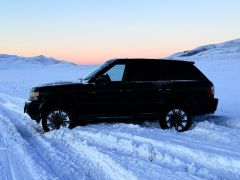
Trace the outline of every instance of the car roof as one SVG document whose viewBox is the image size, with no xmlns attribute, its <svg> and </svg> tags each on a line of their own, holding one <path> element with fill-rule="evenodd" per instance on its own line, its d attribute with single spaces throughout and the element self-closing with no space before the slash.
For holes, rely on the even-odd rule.
<svg viewBox="0 0 240 180">
<path fill-rule="evenodd" d="M 175 63 L 173 62 L 178 63 L 189 63 L 194 64 L 194 62 L 190 61 L 177 60 L 171 59 L 155 59 L 139 58 L 126 58 L 122 59 L 113 59 L 106 62 L 111 63 L 120 63 L 135 62 L 133 63 L 146 62 L 150 63 L 153 62 L 164 62 Z"/>
</svg>

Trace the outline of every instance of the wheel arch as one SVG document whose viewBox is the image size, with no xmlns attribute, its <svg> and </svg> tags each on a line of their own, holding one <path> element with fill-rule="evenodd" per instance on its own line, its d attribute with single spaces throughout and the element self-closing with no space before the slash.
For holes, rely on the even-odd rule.
<svg viewBox="0 0 240 180">
<path fill-rule="evenodd" d="M 77 111 L 77 107 L 75 101 L 73 99 L 61 98 L 51 98 L 51 99 L 41 104 L 39 110 L 40 108 L 40 116 L 42 120 L 42 118 L 44 113 L 51 109 L 52 108 L 56 107 L 60 107 L 64 108 L 72 113 L 76 116 L 78 116 Z"/>
<path fill-rule="evenodd" d="M 193 98 L 189 97 L 181 97 L 179 98 L 173 98 L 167 99 L 163 102 L 162 103 L 162 109 L 165 111 L 174 106 L 179 106 L 186 109 L 190 113 L 192 114 L 193 113 L 195 108 L 194 108 L 196 103 L 195 102 Z"/>
</svg>

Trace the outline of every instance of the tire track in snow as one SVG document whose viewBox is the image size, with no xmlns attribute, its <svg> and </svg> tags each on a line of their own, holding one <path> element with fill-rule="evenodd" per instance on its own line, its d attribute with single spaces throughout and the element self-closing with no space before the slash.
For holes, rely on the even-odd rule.
<svg viewBox="0 0 240 180">
<path fill-rule="evenodd" d="M 84 174 L 82 172 L 83 169 L 80 170 L 81 166 L 76 166 L 80 164 L 71 158 L 71 154 L 65 153 L 57 148 L 53 147 L 52 144 L 44 140 L 44 139 L 40 134 L 35 131 L 31 125 L 33 121 L 26 117 L 23 113 L 18 111 L 21 107 L 15 105 L 13 100 L 19 99 L 17 98 L 12 98 L 9 96 L 0 99 L 3 104 L 1 110 L 5 109 L 5 113 L 9 118 L 23 138 L 29 145 L 28 149 L 31 149 L 34 153 L 38 154 L 38 160 L 40 159 L 45 169 L 49 169 L 51 172 L 55 174 L 55 178 L 60 177 L 61 179 L 65 179 L 71 177 L 71 179 L 86 179 Z M 17 119 L 16 120 L 16 116 L 21 118 Z M 49 178 L 45 179 L 53 179 L 51 177 Z M 28 122 L 24 124 L 24 121 Z M 78 157 L 76 160 L 80 159 Z"/>
<path fill-rule="evenodd" d="M 134 176 L 118 173 L 116 168 L 109 166 L 108 163 L 114 164 L 116 166 L 115 162 L 111 162 L 111 159 L 106 160 L 107 156 L 104 155 L 95 150 L 94 151 L 92 147 L 84 146 L 84 154 L 76 153 L 76 148 L 74 152 L 69 149 L 64 149 L 64 144 L 59 145 L 59 143 L 54 142 L 54 139 L 47 138 L 43 136 L 39 137 L 32 134 L 29 126 L 18 121 L 14 120 L 14 116 L 10 113 L 18 113 L 18 115 L 22 121 L 27 120 L 29 124 L 31 120 L 26 118 L 23 113 L 18 111 L 17 108 L 11 109 L 14 107 L 14 103 L 9 101 L 9 97 L 7 102 L 3 103 L 6 107 L 4 108 L 8 108 L 16 112 L 7 113 L 10 118 L 11 118 L 18 130 L 29 144 L 39 155 L 43 161 L 48 162 L 48 167 L 50 164 L 52 172 L 58 172 L 58 178 L 65 179 L 71 177 L 71 179 L 89 179 L 95 177 L 95 179 L 116 179 L 108 173 L 113 170 L 116 171 L 114 175 L 120 179 L 127 179 L 124 177 L 132 177 L 129 179 L 135 179 Z M 62 167 L 66 166 L 66 163 L 73 172 L 69 173 L 70 172 L 64 172 Z M 79 174 L 85 168 L 86 172 L 83 174 L 82 178 Z M 51 166 L 52 163 L 55 164 L 54 160 L 57 161 L 58 166 Z M 118 165 L 118 168 L 124 172 L 124 169 Z M 76 157 L 72 157 L 74 153 L 79 155 Z M 101 161 L 97 160 L 99 157 L 103 157 Z M 93 155 L 88 156 L 90 151 Z M 92 156 L 98 154 L 93 159 Z M 106 171 L 105 168 L 106 168 L 110 171 Z M 104 176 L 106 178 L 100 178 Z M 50 154 L 51 156 L 45 155 Z M 23 127 L 26 125 L 25 129 Z"/>
<path fill-rule="evenodd" d="M 74 146 L 71 142 L 72 147 L 79 151 L 79 147 L 83 144 L 89 146 L 99 153 L 107 155 L 107 157 L 113 160 L 115 164 L 121 165 L 127 169 L 131 172 L 132 171 L 138 179 L 151 179 L 154 174 L 154 178 L 159 179 L 179 179 L 181 176 L 181 179 L 202 179 L 186 172 L 181 172 L 185 170 L 179 169 L 175 169 L 174 174 L 170 170 L 165 164 L 159 164 L 155 163 L 156 159 L 150 160 L 148 158 L 149 153 L 147 151 L 147 157 L 142 157 L 138 155 L 134 154 L 136 152 L 128 152 L 120 151 L 124 149 L 123 144 L 119 144 L 111 148 L 107 145 L 105 143 L 110 144 L 113 142 L 109 140 L 108 142 L 109 138 L 103 137 L 103 139 L 99 137 L 97 133 L 98 138 L 94 138 L 95 136 L 89 132 L 87 133 L 91 134 L 91 138 L 84 133 L 79 134 L 77 130 L 74 130 L 74 132 L 65 134 L 66 137 L 60 137 L 67 140 L 71 138 L 73 143 L 74 141 Z M 107 164 L 114 166 L 114 164 L 110 162 L 110 163 L 105 160 Z M 101 141 L 105 141 L 104 146 L 98 139 L 102 139 Z M 91 153 L 87 152 L 90 157 Z M 123 149 L 118 147 L 120 146 L 123 147 Z M 92 140 L 93 137 L 96 141 Z M 116 177 L 114 174 L 111 176 Z M 128 179 L 133 179 L 131 178 L 128 177 Z M 100 158 L 101 162 L 102 164 L 102 160 Z M 129 173 L 124 174 L 130 174 Z M 78 131 L 81 132 L 83 131 Z"/>
<path fill-rule="evenodd" d="M 144 141 L 146 140 L 156 147 L 158 147 L 172 155 L 173 157 L 177 157 L 186 161 L 193 162 L 199 165 L 208 169 L 212 172 L 215 172 L 215 174 L 219 174 L 220 171 L 222 176 L 227 179 L 231 177 L 239 179 L 240 177 L 240 154 L 238 150 L 231 147 L 230 143 L 227 150 L 225 145 L 223 149 L 221 144 L 215 144 L 211 142 L 208 143 L 204 141 L 195 140 L 194 138 L 185 136 L 190 132 L 186 132 L 182 134 L 176 133 L 176 135 L 170 132 L 154 132 L 154 135 L 146 138 L 141 133 L 136 136 L 130 138 L 134 140 Z M 124 137 L 128 134 L 123 132 L 118 132 L 119 135 Z M 157 133 L 159 138 L 157 141 L 154 137 Z M 115 132 L 114 130 L 110 132 Z"/>
<path fill-rule="evenodd" d="M 126 168 L 130 170 L 135 173 L 139 180 L 140 179 L 152 179 L 154 176 L 154 179 L 162 180 L 166 180 L 166 179 L 170 180 L 181 179 L 189 180 L 198 179 L 203 179 L 193 175 L 187 173 L 186 169 L 185 169 L 181 171 L 180 170 L 175 168 L 174 173 L 173 173 L 172 169 L 162 163 L 162 166 L 159 165 L 161 164 L 153 162 L 157 159 L 148 160 L 150 159 L 146 160 L 142 159 L 138 156 L 131 155 L 117 152 L 118 151 L 112 151 L 106 148 L 100 148 L 102 153 L 108 154 L 109 156 L 113 157 L 114 160 L 120 164 L 122 164 Z"/>
<path fill-rule="evenodd" d="M 181 161 L 181 160 L 171 155 L 167 152 L 162 153 L 157 149 L 152 144 L 145 141 L 139 141 L 141 142 L 134 141 L 133 143 L 132 139 L 109 135 L 108 132 L 103 132 L 97 133 L 89 131 L 89 128 L 86 132 L 82 129 L 74 134 L 77 137 L 81 137 L 82 141 L 87 141 L 90 145 L 94 146 L 105 154 L 111 154 L 111 156 L 115 161 L 115 157 L 118 161 L 118 156 L 125 157 L 134 161 L 141 161 L 140 166 L 142 163 L 145 168 L 150 166 L 154 167 L 159 170 L 159 174 L 164 176 L 164 172 L 168 171 L 172 173 L 165 173 L 167 177 L 174 179 L 178 178 L 182 176 L 182 178 L 187 179 L 186 177 L 189 176 L 193 179 L 198 179 L 197 175 L 198 176 L 202 177 L 201 173 L 196 173 L 196 168 L 194 164 L 190 162 Z M 137 163 L 132 171 L 134 172 L 139 171 L 139 166 Z M 217 177 L 209 172 L 208 172 L 207 176 Z M 173 175 L 171 170 L 174 170 L 175 176 Z M 202 169 L 206 172 L 208 170 Z M 163 166 L 165 168 L 159 168 Z"/>
<path fill-rule="evenodd" d="M 5 112 L 3 110 L 1 104 L 0 107 L 0 120 L 1 118 L 0 125 L 2 130 L 0 132 L 3 138 L 6 148 L 5 162 L 5 166 L 8 166 L 8 173 L 12 175 L 10 179 L 28 179 L 26 178 L 35 179 L 47 179 L 44 177 L 49 177 L 49 178 L 53 179 L 57 176 L 52 175 L 48 170 L 45 170 L 43 166 L 41 161 L 36 162 L 38 155 L 34 152 L 29 149 L 29 146 L 27 142 L 22 138 L 20 133 L 17 131 L 15 127 L 7 116 L 5 116 Z"/>
<path fill-rule="evenodd" d="M 217 147 L 212 147 L 208 145 L 204 145 L 204 141 L 202 144 L 195 143 L 192 139 L 185 141 L 181 140 L 180 133 L 176 136 L 169 134 L 161 133 L 162 137 L 160 137 L 158 141 L 137 135 L 129 134 L 129 132 L 133 132 L 128 129 L 127 132 L 118 132 L 119 129 L 117 127 L 116 129 L 111 126 L 109 131 L 103 128 L 101 130 L 97 129 L 85 128 L 87 129 L 82 128 L 79 132 L 77 136 L 84 137 L 90 141 L 94 141 L 93 144 L 99 144 L 99 146 L 107 148 L 114 150 L 119 149 L 119 151 L 130 155 L 134 153 L 140 153 L 143 158 L 145 159 L 149 158 L 149 149 L 154 149 L 154 153 L 161 157 L 159 162 L 159 166 L 162 162 L 166 161 L 165 164 L 171 168 L 176 168 L 178 164 L 183 167 L 191 174 L 193 170 L 192 175 L 197 175 L 201 177 L 209 178 L 209 175 L 215 177 L 219 176 L 228 179 L 229 177 L 238 178 L 240 177 L 240 157 L 238 152 L 229 153 L 229 152 Z M 218 174 L 220 168 L 221 170 L 221 174 Z M 126 130 L 129 127 L 124 126 Z M 104 141 L 100 140 L 104 138 Z M 208 151 L 211 149 L 210 153 Z"/>
<path fill-rule="evenodd" d="M 67 179 L 71 177 L 71 179 L 84 179 L 86 178 L 86 174 L 81 167 L 82 166 L 78 166 L 80 161 L 75 161 L 82 158 L 76 156 L 74 160 L 71 153 L 69 154 L 65 152 L 58 148 L 54 147 L 51 143 L 46 141 L 39 133 L 36 133 L 35 129 L 34 129 L 28 125 L 23 124 L 22 122 L 26 120 L 30 121 L 32 120 L 28 119 L 21 117 L 21 114 L 16 115 L 21 118 L 15 119 L 13 114 L 8 111 L 6 111 L 7 117 L 10 117 L 9 118 L 16 128 L 18 132 L 20 137 L 22 137 L 27 144 L 29 149 L 35 153 L 36 155 L 37 153 L 37 157 L 33 158 L 38 161 L 44 169 L 48 169 L 48 174 L 53 174 L 54 175 L 54 179 L 58 178 L 63 179 Z M 46 175 L 44 178 L 48 179 L 52 179 L 51 176 Z M 5 108 L 0 106 L 2 110 Z M 90 177 L 87 179 L 91 179 Z"/>
<path fill-rule="evenodd" d="M 11 162 L 9 160 L 8 151 L 6 146 L 4 142 L 3 143 L 3 138 L 1 134 L 0 135 L 0 179 L 13 179 L 13 174 L 11 168 L 12 170 Z M 0 122 L 0 127 L 4 127 L 3 126 Z M 0 120 L 1 122 L 2 120 L 2 118 L 0 118 Z"/>
<path fill-rule="evenodd" d="M 48 133 L 46 136 L 52 139 L 59 139 L 60 141 L 64 141 L 65 144 L 69 144 L 67 145 L 73 149 L 71 150 L 77 154 L 80 154 L 86 157 L 87 160 L 89 160 L 93 167 L 92 170 L 99 169 L 97 170 L 103 172 L 102 175 L 98 176 L 97 179 L 117 179 L 122 180 L 129 179 L 133 180 L 137 179 L 133 173 L 131 171 L 127 170 L 122 166 L 115 161 L 107 154 L 103 153 L 97 149 L 94 145 L 89 145 L 87 141 L 81 139 L 81 137 L 76 137 L 72 134 L 72 130 L 66 129 L 61 129 L 61 130 Z M 90 174 L 93 172 L 89 172 Z"/>
</svg>

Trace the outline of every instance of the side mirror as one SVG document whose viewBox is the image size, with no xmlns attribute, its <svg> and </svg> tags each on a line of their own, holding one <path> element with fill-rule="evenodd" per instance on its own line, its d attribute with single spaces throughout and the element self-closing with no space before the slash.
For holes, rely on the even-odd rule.
<svg viewBox="0 0 240 180">
<path fill-rule="evenodd" d="M 104 74 L 100 75 L 96 78 L 95 83 L 97 84 L 101 84 L 99 83 L 103 84 L 106 83 L 111 82 L 111 80 L 108 74 Z"/>
</svg>

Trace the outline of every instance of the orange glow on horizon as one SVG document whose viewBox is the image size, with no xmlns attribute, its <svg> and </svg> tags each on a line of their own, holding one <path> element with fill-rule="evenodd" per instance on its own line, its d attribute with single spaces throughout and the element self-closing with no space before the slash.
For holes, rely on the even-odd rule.
<svg viewBox="0 0 240 180">
<path fill-rule="evenodd" d="M 106 47 L 105 52 L 101 51 L 97 51 L 93 49 L 92 52 L 79 52 L 59 51 L 45 51 L 47 52 L 34 50 L 32 52 L 31 50 L 25 51 L 21 50 L 13 51 L 14 50 L 9 51 L 5 50 L 6 51 L 1 52 L 1 54 L 14 54 L 19 56 L 28 57 L 43 55 L 47 57 L 51 57 L 60 60 L 71 62 L 78 64 L 88 65 L 95 64 L 101 64 L 110 59 L 121 58 L 153 58 L 157 59 L 166 57 L 176 52 L 178 52 L 178 50 L 172 49 L 167 49 L 161 50 L 159 47 L 159 50 L 155 50 L 149 51 L 149 49 L 145 51 L 132 50 L 132 49 L 125 52 L 124 50 L 118 51 L 112 51 L 107 49 L 110 49 Z M 91 53 L 94 52 L 96 53 Z"/>
<path fill-rule="evenodd" d="M 120 58 L 150 58 L 157 59 L 166 57 L 173 54 L 174 53 L 178 51 L 164 51 L 166 52 L 156 53 L 147 53 L 149 52 L 141 53 L 125 53 L 127 54 L 121 53 L 110 53 L 105 55 L 100 53 L 97 53 L 91 56 L 83 55 L 85 56 L 79 55 L 58 55 L 52 56 L 55 58 L 61 60 L 69 61 L 74 63 L 86 65 L 91 64 L 101 64 L 106 61 L 111 59 Z"/>
<path fill-rule="evenodd" d="M 144 43 L 142 41 L 140 45 L 134 43 L 133 45 L 127 44 L 111 44 L 107 46 L 107 48 L 105 44 L 100 45 L 99 42 L 96 44 L 92 44 L 84 46 L 79 46 L 76 44 L 72 44 L 72 47 L 67 44 L 60 43 L 60 45 L 56 45 L 52 44 L 48 46 L 43 46 L 39 48 L 33 44 L 23 44 L 21 47 L 17 44 L 14 45 L 16 46 L 4 44 L 4 46 L 0 46 L 1 51 L 0 54 L 14 54 L 19 56 L 30 57 L 34 56 L 43 55 L 47 57 L 51 57 L 56 59 L 75 63 L 85 65 L 97 64 L 101 64 L 110 59 L 121 58 L 152 58 L 156 59 L 163 58 L 167 57 L 175 53 L 187 50 L 192 49 L 201 45 L 212 43 L 210 42 L 206 42 L 206 40 L 202 42 L 184 43 L 182 40 L 175 41 L 171 40 L 159 43 Z"/>
<path fill-rule="evenodd" d="M 128 46 L 130 45 L 123 47 L 119 46 L 119 47 L 94 47 L 92 50 L 86 49 L 86 51 L 73 54 L 73 55 L 70 54 L 66 56 L 58 56 L 66 60 L 70 60 L 76 63 L 83 64 L 100 64 L 106 61 L 106 60 L 118 58 L 151 58 L 155 59 L 164 58 L 178 52 L 183 51 L 194 48 L 198 46 L 198 44 L 194 45 L 180 42 L 168 42 L 166 43 L 158 43 L 147 44 L 144 46 L 132 46 L 134 47 Z"/>
</svg>

